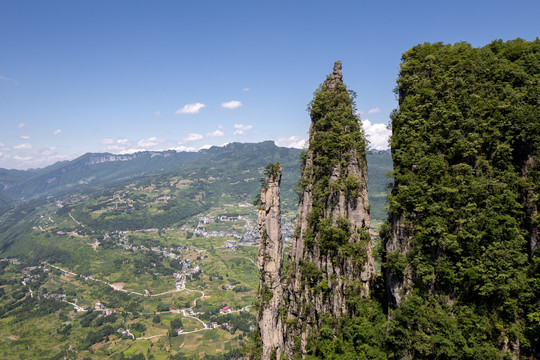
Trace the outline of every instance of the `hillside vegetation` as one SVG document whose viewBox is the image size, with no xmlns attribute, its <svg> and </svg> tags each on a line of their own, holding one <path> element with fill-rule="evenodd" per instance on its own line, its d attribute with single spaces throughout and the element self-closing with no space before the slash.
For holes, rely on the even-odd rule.
<svg viewBox="0 0 540 360">
<path fill-rule="evenodd" d="M 43 169 L 0 172 L 5 190 L 0 193 L 10 199 L 0 218 L 0 296 L 0 355 L 3 359 L 34 358 L 141 358 L 145 357 L 191 359 L 203 354 L 209 359 L 221 359 L 238 357 L 252 329 L 257 285 L 255 208 L 252 204 L 256 197 L 265 166 L 270 162 L 280 161 L 287 172 L 283 179 L 284 233 L 288 238 L 292 234 L 297 195 L 295 188 L 299 178 L 300 150 L 280 148 L 269 142 L 254 144 L 235 144 L 201 151 L 187 160 L 173 160 L 182 153 L 139 154 L 130 159 L 116 158 L 110 154 L 87 154 L 70 162 L 62 162 Z M 391 171 L 389 152 L 372 154 L 378 161 L 374 174 Z M 227 306 L 233 312 L 221 314 L 219 310 Z M 185 328 L 181 336 L 174 332 L 181 327 Z M 111 316 L 104 316 L 106 309 L 113 311 Z M 383 177 L 373 185 L 388 180 Z M 184 289 L 177 289 L 185 279 Z"/>
<path fill-rule="evenodd" d="M 391 140 L 394 164 L 394 186 L 390 199 L 390 219 L 385 237 L 386 249 L 387 288 L 389 292 L 390 316 L 388 346 L 393 358 L 526 358 L 537 355 L 540 347 L 538 227 L 540 136 L 540 40 L 529 42 L 518 40 L 508 42 L 496 41 L 482 48 L 473 48 L 464 42 L 453 45 L 427 44 L 414 47 L 404 54 L 398 83 L 399 109 L 392 116 L 393 134 Z"/>
<path fill-rule="evenodd" d="M 385 245 L 380 249 L 383 260 L 383 276 L 374 280 L 379 285 L 369 298 L 362 300 L 363 308 L 355 317 L 342 319 L 313 337 L 307 358 L 341 359 L 346 358 L 396 359 L 538 359 L 540 344 L 540 260 L 538 247 L 540 171 L 540 40 L 529 42 L 518 39 L 510 42 L 495 41 L 483 48 L 474 48 L 465 42 L 449 45 L 428 43 L 416 46 L 403 54 L 397 89 L 399 107 L 392 115 L 393 186 L 389 203 L 389 217 L 380 234 Z"/>
</svg>

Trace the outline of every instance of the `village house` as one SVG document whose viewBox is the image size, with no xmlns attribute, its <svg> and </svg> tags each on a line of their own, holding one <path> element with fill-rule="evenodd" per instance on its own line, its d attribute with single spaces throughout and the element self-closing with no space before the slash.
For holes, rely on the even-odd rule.
<svg viewBox="0 0 540 360">
<path fill-rule="evenodd" d="M 220 309 L 220 314 L 226 314 L 231 313 L 231 310 L 229 306 L 225 306 L 224 308 Z"/>
</svg>

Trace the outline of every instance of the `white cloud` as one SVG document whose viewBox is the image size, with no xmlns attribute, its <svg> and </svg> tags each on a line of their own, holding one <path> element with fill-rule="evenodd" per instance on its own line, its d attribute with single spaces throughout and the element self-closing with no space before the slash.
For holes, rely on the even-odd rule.
<svg viewBox="0 0 540 360">
<path fill-rule="evenodd" d="M 224 143 L 220 145 L 214 145 L 206 144 L 200 147 L 198 150 L 202 150 L 211 148 L 212 147 L 224 147 L 228 145 L 230 143 L 226 142 L 228 143 Z"/>
<path fill-rule="evenodd" d="M 114 144 L 115 142 L 115 140 L 108 138 L 104 139 L 101 142 L 101 144 L 110 145 L 110 144 Z"/>
<path fill-rule="evenodd" d="M 67 160 L 73 157 L 58 154 L 56 147 L 51 147 L 49 148 L 42 148 L 32 154 L 10 154 L 0 153 L 0 158 L 5 165 L 1 167 L 17 168 L 17 169 L 40 168 L 49 165 L 58 161 Z"/>
<path fill-rule="evenodd" d="M 378 150 L 384 150 L 389 148 L 388 142 L 392 131 L 388 129 L 386 125 L 382 124 L 373 124 L 368 120 L 366 119 L 361 121 L 366 135 L 370 143 L 370 148 Z"/>
<path fill-rule="evenodd" d="M 118 151 L 118 154 L 124 155 L 127 154 L 131 154 L 139 152 L 146 151 L 146 149 L 138 148 L 128 148 L 120 151 Z"/>
<path fill-rule="evenodd" d="M 232 100 L 234 101 L 225 102 L 221 104 L 222 107 L 228 109 L 235 109 L 243 105 L 242 104 L 240 101 Z"/>
<path fill-rule="evenodd" d="M 234 126 L 235 130 L 236 129 L 233 134 L 236 135 L 245 135 L 245 131 L 250 130 L 254 127 L 252 125 L 236 124 Z"/>
<path fill-rule="evenodd" d="M 179 109 L 174 113 L 176 114 L 195 114 L 199 113 L 202 108 L 206 107 L 206 105 L 201 103 L 194 103 L 192 104 L 188 104 L 183 107 L 183 108 Z"/>
<path fill-rule="evenodd" d="M 30 136 L 24 135 L 19 137 L 21 138 L 20 139 L 26 140 L 30 139 Z"/>
<path fill-rule="evenodd" d="M 200 134 L 195 133 L 191 133 L 186 137 L 182 139 L 182 142 L 190 142 L 199 140 L 203 139 L 203 136 Z"/>
<path fill-rule="evenodd" d="M 32 145 L 29 143 L 24 143 L 22 144 L 16 145 L 12 148 L 14 149 L 21 150 L 25 150 L 32 149 Z"/>
<path fill-rule="evenodd" d="M 21 161 L 29 161 L 33 159 L 31 156 L 25 156 L 15 155 L 12 157 L 14 160 Z"/>
<path fill-rule="evenodd" d="M 243 92 L 247 92 L 250 91 L 250 88 L 243 88 L 242 90 Z"/>
<path fill-rule="evenodd" d="M 104 151 L 109 152 L 116 153 L 120 153 L 124 152 L 127 148 L 128 147 L 116 144 L 114 144 L 104 148 Z"/>
<path fill-rule="evenodd" d="M 106 145 L 104 151 L 116 153 L 121 154 L 131 154 L 137 152 L 153 150 L 163 150 L 160 148 L 157 149 L 155 148 L 167 142 L 167 140 L 156 138 L 158 137 L 150 137 L 145 139 L 140 139 L 136 142 L 125 138 L 116 139 L 108 138 L 101 140 L 101 144 Z"/>
<path fill-rule="evenodd" d="M 52 147 L 48 148 L 42 149 L 39 151 L 39 154 L 46 156 L 52 156 L 57 154 L 56 147 Z"/>
<path fill-rule="evenodd" d="M 223 137 L 225 136 L 224 132 L 218 129 L 214 131 L 207 134 L 206 136 L 209 137 Z"/>
<path fill-rule="evenodd" d="M 281 137 L 276 140 L 275 141 L 276 145 L 278 146 L 292 148 L 300 148 L 300 149 L 304 148 L 304 147 L 307 142 L 305 139 L 299 136 L 290 136 L 292 137 L 285 138 Z"/>
<path fill-rule="evenodd" d="M 17 126 L 18 128 L 22 128 L 25 127 L 26 123 L 22 122 L 23 123 L 19 123 Z"/>
<path fill-rule="evenodd" d="M 368 109 L 368 114 L 372 114 L 380 112 L 382 110 L 378 107 L 374 107 L 376 108 L 373 108 L 369 110 Z"/>
<path fill-rule="evenodd" d="M 121 153 L 131 147 L 131 142 L 126 138 L 116 139 L 106 138 L 101 141 L 101 144 L 107 145 L 104 149 L 104 151 Z M 137 151 L 141 151 L 140 149 Z"/>
<path fill-rule="evenodd" d="M 143 148 L 152 148 L 164 142 L 164 140 L 157 139 L 156 137 L 151 137 L 147 139 L 142 139 L 137 142 L 137 146 Z"/>
<path fill-rule="evenodd" d="M 193 147 L 187 147 L 182 145 L 178 147 L 171 148 L 171 150 L 173 150 L 181 152 L 185 151 L 188 152 L 194 152 L 197 150 Z"/>
<path fill-rule="evenodd" d="M 160 110 L 156 111 L 155 110 L 154 115 L 159 116 L 160 115 L 160 111 L 158 111 Z"/>
<path fill-rule="evenodd" d="M 57 129 L 53 131 L 53 135 L 55 135 L 55 136 L 61 133 L 62 132 L 61 129 Z"/>
</svg>

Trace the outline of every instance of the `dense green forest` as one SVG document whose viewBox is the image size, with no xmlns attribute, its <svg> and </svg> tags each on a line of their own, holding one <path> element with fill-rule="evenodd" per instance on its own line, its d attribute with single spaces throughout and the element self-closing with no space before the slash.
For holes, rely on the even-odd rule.
<svg viewBox="0 0 540 360">
<path fill-rule="evenodd" d="M 400 108 L 392 116 L 393 135 L 391 141 L 394 163 L 394 189 L 390 199 L 391 225 L 394 234 L 400 226 L 404 230 L 401 240 L 387 234 L 387 246 L 397 241 L 409 244 L 386 254 L 388 273 L 397 277 L 401 275 L 404 288 L 399 295 L 405 298 L 399 305 L 391 295 L 390 303 L 398 308 L 391 310 L 389 347 L 396 356 L 482 358 L 525 357 L 534 355 L 540 347 L 538 252 L 537 252 L 540 136 L 540 40 L 526 42 L 518 39 L 504 43 L 498 40 L 478 50 L 463 42 L 454 45 L 426 44 L 413 48 L 404 54 L 398 85 Z"/>
<path fill-rule="evenodd" d="M 540 40 L 529 42 L 518 39 L 509 42 L 495 41 L 483 48 L 474 48 L 467 43 L 418 45 L 403 54 L 396 92 L 399 98 L 399 108 L 393 112 L 391 145 L 394 167 L 388 219 L 381 232 L 384 244 L 380 251 L 383 259 L 383 276 L 375 281 L 380 285 L 370 298 L 362 299 L 363 310 L 351 319 L 334 320 L 333 326 L 323 330 L 312 340 L 309 358 L 436 359 L 536 359 L 540 348 L 540 265 L 538 245 L 540 171 Z"/>
</svg>

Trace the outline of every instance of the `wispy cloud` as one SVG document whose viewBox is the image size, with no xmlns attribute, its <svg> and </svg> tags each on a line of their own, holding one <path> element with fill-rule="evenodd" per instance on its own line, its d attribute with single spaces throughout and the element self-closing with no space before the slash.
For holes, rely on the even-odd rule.
<svg viewBox="0 0 540 360">
<path fill-rule="evenodd" d="M 147 151 L 159 151 L 167 149 L 166 143 L 169 141 L 155 137 L 150 137 L 145 139 L 140 139 L 137 141 L 133 141 L 126 138 L 121 138 L 117 139 L 107 138 L 101 140 L 101 144 L 106 145 L 104 148 L 104 151 L 116 153 L 121 154 L 131 154 L 136 152 Z"/>
<path fill-rule="evenodd" d="M 281 137 L 276 140 L 275 141 L 276 145 L 278 146 L 292 148 L 297 148 L 301 149 L 304 148 L 304 147 L 307 142 L 303 137 L 297 136 L 290 136 L 292 137 L 285 138 Z"/>
<path fill-rule="evenodd" d="M 245 135 L 245 131 L 251 130 L 254 127 L 251 125 L 239 124 L 235 124 L 234 127 L 236 129 L 233 134 L 236 135 Z"/>
<path fill-rule="evenodd" d="M 39 154 L 45 156 L 52 156 L 57 155 L 57 148 L 55 147 L 48 147 L 50 148 L 45 148 L 38 151 Z"/>
<path fill-rule="evenodd" d="M 137 142 L 137 146 L 141 148 L 153 148 L 164 142 L 165 142 L 165 140 L 161 140 L 155 137 L 151 137 L 147 139 L 142 139 Z"/>
<path fill-rule="evenodd" d="M 203 139 L 203 136 L 200 134 L 195 133 L 191 133 L 186 137 L 182 139 L 182 142 L 190 142 L 199 140 Z"/>
<path fill-rule="evenodd" d="M 247 92 L 250 91 L 250 88 L 246 88 L 248 87 L 242 89 L 243 92 Z"/>
<path fill-rule="evenodd" d="M 19 128 L 24 128 L 26 124 L 27 123 L 21 122 L 23 123 L 20 123 L 16 126 Z"/>
<path fill-rule="evenodd" d="M 22 143 L 24 144 L 15 145 L 13 148 L 13 149 L 22 150 L 27 150 L 32 149 L 32 145 L 29 143 Z"/>
<path fill-rule="evenodd" d="M 0 75 L 0 81 L 8 81 L 18 84 L 18 81 L 5 76 Z"/>
<path fill-rule="evenodd" d="M 53 135 L 55 136 L 60 134 L 62 131 L 61 129 L 57 129 L 53 131 Z"/>
<path fill-rule="evenodd" d="M 365 119 L 362 123 L 365 133 L 367 136 L 370 143 L 370 148 L 378 150 L 384 150 L 389 148 L 388 141 L 392 131 L 388 129 L 386 125 L 382 124 L 372 124 L 369 120 Z"/>
<path fill-rule="evenodd" d="M 101 139 L 101 144 L 108 145 L 116 143 L 114 139 L 106 138 L 102 140 Z"/>
<path fill-rule="evenodd" d="M 159 111 L 155 111 L 154 114 L 155 116 L 159 116 L 160 115 L 160 111 L 158 110 Z"/>
<path fill-rule="evenodd" d="M 373 108 L 369 110 L 368 109 L 368 114 L 374 114 L 379 112 L 382 110 L 378 107 L 374 107 L 376 108 Z"/>
<path fill-rule="evenodd" d="M 214 130 L 216 131 L 211 132 L 206 135 L 208 137 L 223 137 L 225 136 L 224 132 L 218 129 Z"/>
<path fill-rule="evenodd" d="M 33 160 L 33 157 L 31 156 L 27 156 L 15 155 L 11 157 L 11 158 L 17 161 L 29 162 L 29 161 Z"/>
<path fill-rule="evenodd" d="M 202 108 L 206 107 L 206 105 L 201 103 L 195 103 L 191 104 L 186 104 L 183 108 L 179 109 L 174 113 L 176 114 L 195 114 L 199 113 Z"/>
<path fill-rule="evenodd" d="M 107 138 L 106 138 L 101 141 L 101 144 L 106 145 L 107 145 L 104 149 L 104 151 L 113 152 L 121 152 L 125 151 L 129 148 L 131 147 L 131 142 L 126 138 L 115 139 Z"/>
<path fill-rule="evenodd" d="M 222 107 L 228 109 L 235 109 L 243 105 L 242 104 L 240 101 L 234 100 L 233 101 L 225 102 L 221 104 Z"/>
<path fill-rule="evenodd" d="M 30 153 L 23 153 L 19 152 L 14 149 L 14 153 L 8 150 L 10 152 L 0 152 L 0 158 L 5 167 L 21 169 L 38 168 L 49 165 L 58 161 L 67 160 L 71 158 L 70 156 L 58 154 L 57 150 L 54 146 L 49 148 L 42 148 L 37 151 L 34 151 Z"/>
<path fill-rule="evenodd" d="M 24 135 L 19 137 L 21 138 L 20 139 L 26 140 L 30 139 L 30 136 Z"/>
</svg>

